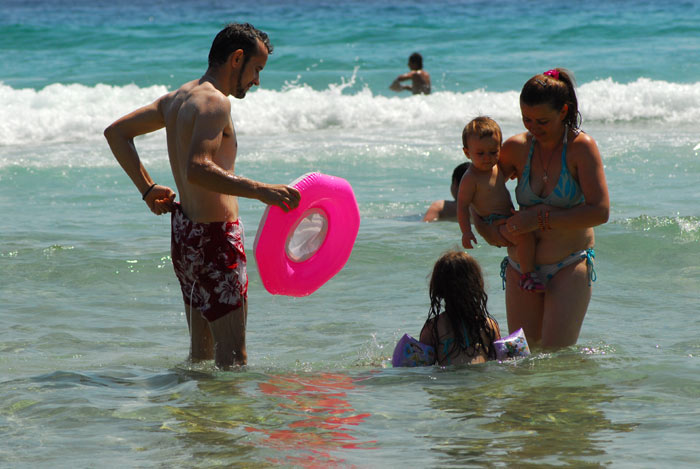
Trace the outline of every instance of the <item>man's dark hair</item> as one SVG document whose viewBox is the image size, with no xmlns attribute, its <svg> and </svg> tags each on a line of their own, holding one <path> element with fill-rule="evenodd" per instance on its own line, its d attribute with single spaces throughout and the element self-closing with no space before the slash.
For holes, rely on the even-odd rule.
<svg viewBox="0 0 700 469">
<path fill-rule="evenodd" d="M 452 175 L 452 182 L 458 184 L 459 184 L 462 178 L 466 172 L 469 168 L 470 164 L 470 162 L 463 162 L 454 168 Z"/>
<path fill-rule="evenodd" d="M 423 68 L 423 59 L 420 53 L 416 52 L 415 52 L 409 56 L 409 62 L 415 64 L 419 70 Z"/>
<path fill-rule="evenodd" d="M 208 58 L 209 67 L 216 67 L 225 63 L 228 59 L 231 53 L 239 49 L 244 50 L 244 66 L 252 56 L 258 53 L 258 39 L 266 46 L 268 54 L 272 53 L 273 47 L 267 34 L 257 29 L 249 23 L 230 23 L 217 34 L 213 41 Z"/>
</svg>

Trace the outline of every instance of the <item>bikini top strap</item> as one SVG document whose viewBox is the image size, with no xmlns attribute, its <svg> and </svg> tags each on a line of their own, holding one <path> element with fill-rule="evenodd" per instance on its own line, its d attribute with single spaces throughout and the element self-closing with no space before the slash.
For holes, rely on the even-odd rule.
<svg viewBox="0 0 700 469">
<path fill-rule="evenodd" d="M 528 155 L 528 166 L 534 154 L 535 137 L 536 136 L 532 135 L 531 144 Z"/>
<path fill-rule="evenodd" d="M 532 139 L 526 163 L 523 171 L 523 175 L 521 177 L 525 179 L 525 178 L 529 179 L 529 175 L 532 158 L 534 154 L 535 137 L 532 134 Z"/>
</svg>

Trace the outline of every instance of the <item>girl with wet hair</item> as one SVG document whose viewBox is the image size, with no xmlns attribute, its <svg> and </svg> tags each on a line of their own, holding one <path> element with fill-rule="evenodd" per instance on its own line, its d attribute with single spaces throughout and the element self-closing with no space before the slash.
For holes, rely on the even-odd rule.
<svg viewBox="0 0 700 469">
<path fill-rule="evenodd" d="M 449 251 L 440 257 L 434 266 L 429 286 L 430 304 L 429 314 L 420 335 L 420 342 L 435 348 L 437 362 L 440 366 L 459 364 L 481 363 L 496 358 L 493 342 L 501 337 L 497 321 L 487 311 L 487 295 L 484 289 L 484 282 L 480 266 L 474 258 L 465 252 Z"/>
</svg>

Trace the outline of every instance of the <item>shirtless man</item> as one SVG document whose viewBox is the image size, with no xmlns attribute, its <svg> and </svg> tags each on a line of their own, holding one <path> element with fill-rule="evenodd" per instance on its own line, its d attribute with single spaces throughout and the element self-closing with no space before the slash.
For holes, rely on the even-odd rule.
<svg viewBox="0 0 700 469">
<path fill-rule="evenodd" d="M 430 94 L 431 90 L 431 86 L 430 75 L 423 68 L 423 61 L 422 56 L 416 52 L 409 57 L 408 65 L 411 70 L 410 72 L 400 75 L 393 81 L 389 88 L 394 91 L 399 92 L 405 90 L 410 90 L 414 94 Z M 412 81 L 411 86 L 401 84 L 400 82 L 410 80 Z"/>
<path fill-rule="evenodd" d="M 208 69 L 201 78 L 194 80 L 117 120 L 106 129 L 104 134 L 116 159 L 137 187 L 150 210 L 158 215 L 172 211 L 172 260 L 182 291 L 191 339 L 190 359 L 195 360 L 215 359 L 216 365 L 223 368 L 247 363 L 245 336 L 247 313 L 247 287 L 246 258 L 243 249 L 243 229 L 240 223 L 237 196 L 256 199 L 287 211 L 299 205 L 300 193 L 287 185 L 267 184 L 234 175 L 234 168 L 237 152 L 237 141 L 231 117 L 230 94 L 241 100 L 253 85 L 259 85 L 259 77 L 273 48 L 266 34 L 247 24 L 229 24 L 219 32 L 211 46 Z M 175 193 L 168 187 L 155 184 L 142 164 L 134 144 L 134 137 L 164 128 L 166 129 L 167 147 L 172 171 L 182 203 L 175 203 Z"/>
<path fill-rule="evenodd" d="M 450 192 L 454 200 L 436 200 L 430 205 L 422 220 L 424 222 L 431 222 L 440 220 L 453 221 L 457 220 L 457 199 L 460 182 L 464 174 L 468 169 L 470 164 L 469 162 L 464 162 L 455 167 L 452 174 Z"/>
</svg>

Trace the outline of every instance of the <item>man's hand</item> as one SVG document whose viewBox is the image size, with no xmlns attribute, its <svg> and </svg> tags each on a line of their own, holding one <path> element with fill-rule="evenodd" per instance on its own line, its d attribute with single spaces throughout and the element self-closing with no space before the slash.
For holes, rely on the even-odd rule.
<svg viewBox="0 0 700 469">
<path fill-rule="evenodd" d="M 174 207 L 173 205 L 176 195 L 173 190 L 166 186 L 155 185 L 144 200 L 152 212 L 157 215 L 161 215 L 172 211 Z"/>
<path fill-rule="evenodd" d="M 301 199 L 301 196 L 298 190 L 290 186 L 284 185 L 269 185 L 266 192 L 263 195 L 260 200 L 265 204 L 280 207 L 284 212 L 288 212 L 294 209 L 298 206 Z"/>
</svg>

